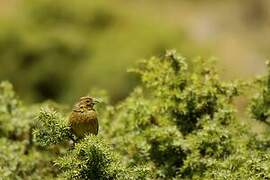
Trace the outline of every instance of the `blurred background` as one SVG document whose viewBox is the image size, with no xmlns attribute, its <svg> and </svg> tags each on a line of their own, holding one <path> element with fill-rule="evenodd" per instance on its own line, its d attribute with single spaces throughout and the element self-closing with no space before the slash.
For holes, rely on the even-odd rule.
<svg viewBox="0 0 270 180">
<path fill-rule="evenodd" d="M 175 48 L 180 53 L 189 58 L 200 56 L 205 57 L 218 57 L 218 64 L 222 70 L 221 74 L 224 79 L 233 79 L 238 78 L 247 79 L 264 72 L 264 61 L 270 57 L 270 0 L 228 0 L 224 1 L 208 0 L 138 0 L 134 1 L 128 0 L 56 0 L 0 0 L 0 80 L 8 80 L 13 83 L 20 97 L 27 102 L 39 102 L 46 99 L 50 99 L 65 103 L 69 103 L 86 94 L 92 89 L 98 88 L 107 90 L 113 102 L 124 99 L 139 81 L 135 76 L 126 72 L 128 68 L 133 67 L 138 60 L 161 54 L 167 49 Z"/>
</svg>

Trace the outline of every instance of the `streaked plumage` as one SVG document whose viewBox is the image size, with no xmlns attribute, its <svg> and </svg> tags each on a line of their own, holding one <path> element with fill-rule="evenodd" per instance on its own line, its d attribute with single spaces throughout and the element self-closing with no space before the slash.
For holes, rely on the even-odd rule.
<svg viewBox="0 0 270 180">
<path fill-rule="evenodd" d="M 85 97 L 80 98 L 80 101 L 76 104 L 75 105 L 71 114 L 69 118 L 69 123 L 73 132 L 76 136 L 76 137 L 80 139 L 85 137 L 86 135 L 91 134 L 97 135 L 99 126 L 98 123 L 97 114 L 94 108 L 94 106 L 96 102 L 94 98 L 87 96 Z"/>
</svg>

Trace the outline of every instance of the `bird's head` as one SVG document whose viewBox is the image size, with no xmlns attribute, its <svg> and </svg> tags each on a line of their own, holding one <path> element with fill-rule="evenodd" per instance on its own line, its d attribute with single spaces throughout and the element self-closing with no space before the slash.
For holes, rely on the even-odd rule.
<svg viewBox="0 0 270 180">
<path fill-rule="evenodd" d="M 79 103 L 80 108 L 82 108 L 93 109 L 94 105 L 101 102 L 100 101 L 100 100 L 97 99 L 89 96 L 84 96 L 86 97 L 81 97 Z"/>
</svg>

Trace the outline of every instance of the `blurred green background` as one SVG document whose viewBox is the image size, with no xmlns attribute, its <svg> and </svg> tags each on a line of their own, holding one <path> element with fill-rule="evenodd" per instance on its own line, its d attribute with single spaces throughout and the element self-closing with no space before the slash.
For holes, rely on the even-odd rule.
<svg viewBox="0 0 270 180">
<path fill-rule="evenodd" d="M 99 0 L 95 1 L 85 0 L 0 0 L 0 80 L 8 80 L 12 82 L 21 98 L 27 102 L 39 102 L 46 99 L 50 99 L 65 103 L 69 103 L 86 94 L 92 89 L 98 88 L 107 90 L 114 103 L 126 97 L 138 82 L 136 77 L 126 72 L 127 68 L 133 67 L 137 60 L 155 55 L 160 55 L 167 49 L 175 48 L 185 56 L 190 57 L 202 56 L 207 57 L 215 56 L 221 59 L 217 62 L 223 70 L 222 74 L 225 79 L 244 78 L 249 78 L 264 71 L 264 62 L 270 54 L 270 0 L 228 0 L 224 1 L 208 0 L 139 0 L 135 1 L 127 0 Z"/>
</svg>

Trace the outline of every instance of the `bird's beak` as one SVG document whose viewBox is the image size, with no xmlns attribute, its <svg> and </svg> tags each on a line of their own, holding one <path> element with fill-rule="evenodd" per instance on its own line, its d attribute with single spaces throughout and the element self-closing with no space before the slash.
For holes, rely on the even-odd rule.
<svg viewBox="0 0 270 180">
<path fill-rule="evenodd" d="M 97 104 L 102 102 L 103 101 L 97 98 L 93 98 L 94 105 L 95 104 Z"/>
</svg>

